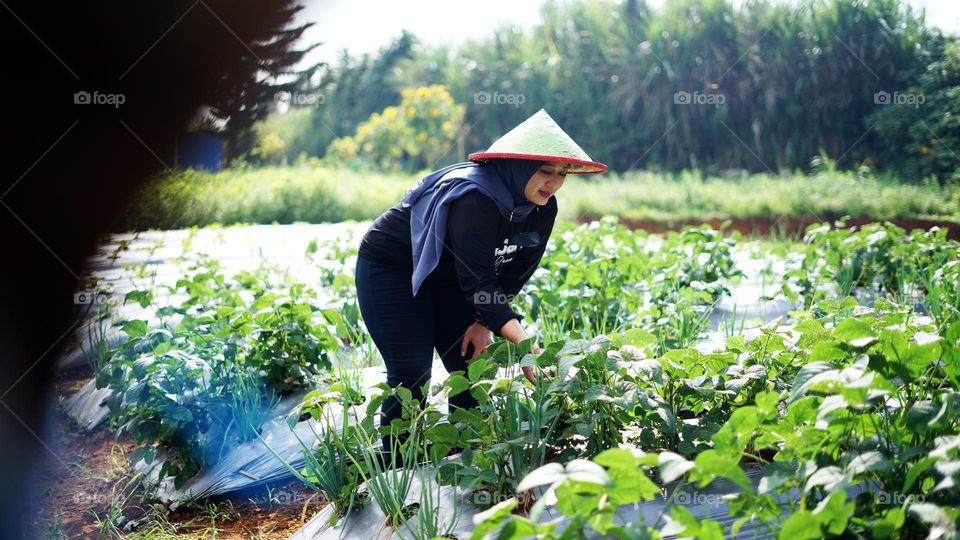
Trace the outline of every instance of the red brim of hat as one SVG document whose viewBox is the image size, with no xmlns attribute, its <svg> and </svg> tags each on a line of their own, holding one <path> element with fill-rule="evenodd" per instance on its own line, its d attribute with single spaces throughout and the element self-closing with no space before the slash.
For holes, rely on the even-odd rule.
<svg viewBox="0 0 960 540">
<path fill-rule="evenodd" d="M 607 172 L 608 167 L 602 163 L 558 156 L 554 156 L 520 153 L 503 153 L 477 152 L 468 155 L 468 161 L 479 161 L 497 158 L 506 158 L 556 162 L 569 164 L 589 168 L 589 170 L 579 170 L 571 168 L 567 173 L 580 174 L 595 174 Z"/>
</svg>

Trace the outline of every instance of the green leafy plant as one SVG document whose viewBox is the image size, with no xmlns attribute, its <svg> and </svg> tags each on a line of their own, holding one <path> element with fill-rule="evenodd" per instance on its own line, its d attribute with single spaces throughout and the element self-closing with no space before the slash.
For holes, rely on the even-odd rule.
<svg viewBox="0 0 960 540">
<path fill-rule="evenodd" d="M 364 389 L 357 373 L 340 369 L 338 381 L 323 390 L 316 390 L 308 393 L 300 404 L 288 416 L 288 423 L 292 430 L 299 422 L 316 421 L 309 424 L 315 443 L 309 444 L 302 440 L 294 429 L 294 434 L 301 445 L 305 461 L 304 469 L 298 471 L 272 449 L 267 441 L 262 441 L 271 453 L 295 476 L 316 492 L 322 494 L 335 508 L 329 524 L 334 525 L 354 508 L 364 505 L 368 501 L 367 492 L 358 492 L 361 475 L 360 464 L 355 461 L 355 456 L 360 455 L 360 448 L 363 443 L 358 423 L 350 421 L 356 416 L 356 409 L 365 402 Z M 340 415 L 334 414 L 335 406 Z M 322 431 L 317 433 L 316 426 Z"/>
<path fill-rule="evenodd" d="M 267 292 L 251 305 L 256 312 L 251 323 L 251 337 L 254 341 L 248 360 L 261 369 L 266 380 L 278 389 L 287 390 L 307 384 L 317 372 L 332 367 L 327 352 L 336 346 L 336 340 L 324 326 L 317 325 L 312 322 L 313 307 L 303 299 L 307 290 L 302 284 L 294 284 L 289 291 L 289 297 Z"/>
</svg>

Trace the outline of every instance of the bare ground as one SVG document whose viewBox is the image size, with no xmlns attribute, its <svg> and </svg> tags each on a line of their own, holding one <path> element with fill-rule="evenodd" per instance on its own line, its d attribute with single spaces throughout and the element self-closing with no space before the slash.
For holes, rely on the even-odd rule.
<svg viewBox="0 0 960 540">
<path fill-rule="evenodd" d="M 128 462 L 128 456 L 137 446 L 131 439 L 122 437 L 116 441 L 112 431 L 103 426 L 92 432 L 84 432 L 53 403 L 48 409 L 46 432 L 36 467 L 36 481 L 29 496 L 34 510 L 26 537 L 31 539 L 52 538 L 114 538 L 122 535 L 138 538 L 286 539 L 326 505 L 326 501 L 295 479 L 284 480 L 226 495 L 198 501 L 171 512 L 167 507 L 145 500 Z M 56 382 L 55 396 L 67 396 L 79 389 L 91 375 L 88 371 L 62 374 Z M 140 519 L 144 522 L 130 532 L 122 530 L 124 522 Z"/>
</svg>

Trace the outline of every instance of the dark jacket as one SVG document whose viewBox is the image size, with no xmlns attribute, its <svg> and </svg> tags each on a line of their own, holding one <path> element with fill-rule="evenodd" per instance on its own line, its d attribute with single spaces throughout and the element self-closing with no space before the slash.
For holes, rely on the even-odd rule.
<svg viewBox="0 0 960 540">
<path fill-rule="evenodd" d="M 474 191 L 464 195 L 450 204 L 443 253 L 428 280 L 458 283 L 464 298 L 475 307 L 480 321 L 498 335 L 501 327 L 512 318 L 522 318 L 509 307 L 509 301 L 517 294 L 539 265 L 557 215 L 557 198 L 551 197 L 547 204 L 536 208 L 525 221 L 513 223 L 504 219 L 493 202 L 480 192 Z M 412 272 L 412 252 L 410 234 L 410 211 L 397 204 L 379 217 L 365 234 L 360 244 L 359 255 L 388 267 Z"/>
</svg>

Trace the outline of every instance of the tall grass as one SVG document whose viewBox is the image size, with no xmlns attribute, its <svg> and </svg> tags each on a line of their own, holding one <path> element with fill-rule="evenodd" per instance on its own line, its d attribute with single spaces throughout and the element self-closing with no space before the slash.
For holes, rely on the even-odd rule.
<svg viewBox="0 0 960 540">
<path fill-rule="evenodd" d="M 212 224 L 260 223 L 331 222 L 372 219 L 400 200 L 405 190 L 416 184 L 416 177 L 407 175 L 392 175 L 384 173 L 361 173 L 345 169 L 297 167 L 268 167 L 257 169 L 228 169 L 214 174 L 191 170 L 155 177 L 140 193 L 135 203 L 123 217 L 123 227 L 138 230 L 154 228 L 161 229 L 182 228 Z"/>
<path fill-rule="evenodd" d="M 855 174 L 840 172 L 825 172 L 810 176 L 799 174 L 780 176 L 758 174 L 733 177 L 703 177 L 699 172 L 687 172 L 676 175 L 667 175 L 651 172 L 635 172 L 620 176 L 613 174 L 595 178 L 569 177 L 558 197 L 562 214 L 568 217 L 583 215 L 599 216 L 609 214 L 629 219 L 663 221 L 700 220 L 760 217 L 811 217 L 827 220 L 844 215 L 869 217 L 879 221 L 903 218 L 926 218 L 951 220 L 960 223 L 960 186 L 950 186 L 906 184 L 890 178 L 876 177 L 858 178 Z"/>
<path fill-rule="evenodd" d="M 869 176 L 861 178 L 850 172 L 826 171 L 810 176 L 799 174 L 780 176 L 761 174 L 732 177 L 705 177 L 696 170 L 675 175 L 643 171 L 590 177 L 569 176 L 558 198 L 561 218 L 610 215 L 636 220 L 671 221 L 761 217 L 809 217 L 826 220 L 847 215 L 883 220 L 910 218 L 940 219 L 960 223 L 960 187 L 955 185 L 905 184 L 891 178 Z M 154 178 L 123 217 L 121 229 L 169 229 L 212 224 L 322 222 L 370 220 L 398 202 L 406 190 L 417 183 L 421 175 L 390 174 L 323 167 L 292 166 L 255 169 L 230 169 L 212 174 L 190 170 Z"/>
</svg>

